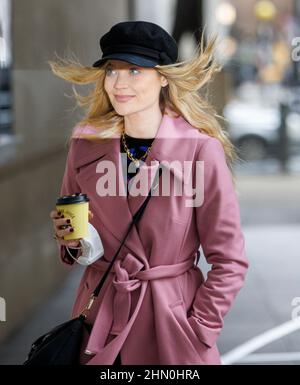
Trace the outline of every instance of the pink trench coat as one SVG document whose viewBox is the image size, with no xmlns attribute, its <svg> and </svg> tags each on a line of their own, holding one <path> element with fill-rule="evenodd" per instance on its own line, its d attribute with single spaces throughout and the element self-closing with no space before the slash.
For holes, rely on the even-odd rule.
<svg viewBox="0 0 300 385">
<path fill-rule="evenodd" d="M 165 169 L 169 172 L 171 189 L 169 196 L 153 195 L 137 228 L 133 228 L 112 269 L 88 318 L 93 327 L 91 334 L 85 336 L 79 363 L 93 365 L 112 364 L 120 350 L 122 364 L 220 364 L 220 356 L 216 343 L 223 325 L 223 319 L 244 281 L 248 263 L 245 253 L 245 241 L 241 230 L 239 208 L 237 198 L 222 146 L 218 140 L 200 132 L 181 117 L 171 116 L 165 113 L 148 157 L 137 175 L 145 176 L 151 183 L 158 166 L 158 161 L 166 163 Z M 88 194 L 93 217 L 90 221 L 100 234 L 105 252 L 102 258 L 86 268 L 80 283 L 71 317 L 77 316 L 86 304 L 92 292 L 116 251 L 134 214 L 146 198 L 146 194 L 125 196 L 124 183 L 117 184 L 116 196 L 100 196 L 97 191 L 97 181 L 106 174 L 107 170 L 99 172 L 97 165 L 104 161 L 112 161 L 116 166 L 115 181 L 125 180 L 120 151 L 120 137 L 114 138 L 105 143 L 92 143 L 85 139 L 80 139 L 74 134 L 68 154 L 65 172 L 60 193 L 64 195 L 79 192 Z M 189 193 L 174 194 L 175 182 L 186 186 L 191 177 L 195 181 L 195 160 L 204 161 L 203 180 L 196 189 L 204 188 L 204 195 L 200 205 L 189 205 L 185 202 L 193 197 Z M 213 265 L 206 281 L 196 263 L 201 254 L 196 252 L 201 244 L 207 262 Z M 64 246 L 60 246 L 59 251 L 62 262 L 71 264 Z M 184 161 L 191 161 L 194 167 L 183 169 Z"/>
</svg>

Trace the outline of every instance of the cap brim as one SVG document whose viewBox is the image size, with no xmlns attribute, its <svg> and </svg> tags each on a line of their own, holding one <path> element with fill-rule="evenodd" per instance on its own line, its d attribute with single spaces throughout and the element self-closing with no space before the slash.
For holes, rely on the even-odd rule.
<svg viewBox="0 0 300 385">
<path fill-rule="evenodd" d="M 157 65 L 158 63 L 157 61 L 143 57 L 139 55 L 136 55 L 124 53 L 114 53 L 116 54 L 111 54 L 106 56 L 101 59 L 100 59 L 93 64 L 93 67 L 98 67 L 102 65 L 103 63 L 109 59 L 119 60 L 124 61 L 143 67 L 153 67 Z"/>
</svg>

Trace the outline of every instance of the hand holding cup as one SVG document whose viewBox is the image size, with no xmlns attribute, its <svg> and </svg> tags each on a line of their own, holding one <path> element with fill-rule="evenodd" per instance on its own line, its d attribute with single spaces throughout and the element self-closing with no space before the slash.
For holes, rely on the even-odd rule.
<svg viewBox="0 0 300 385">
<path fill-rule="evenodd" d="M 53 224 L 55 237 L 59 244 L 72 247 L 78 247 L 80 244 L 80 240 L 86 236 L 88 232 L 88 222 L 92 217 L 93 215 L 89 209 L 89 200 L 86 194 L 77 193 L 75 194 L 63 196 L 58 198 L 56 204 L 56 210 L 51 211 L 50 216 L 53 220 Z"/>
</svg>

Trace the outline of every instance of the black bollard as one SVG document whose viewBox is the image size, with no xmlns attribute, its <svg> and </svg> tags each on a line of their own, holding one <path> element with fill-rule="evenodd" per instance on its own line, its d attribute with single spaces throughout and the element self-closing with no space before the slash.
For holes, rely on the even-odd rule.
<svg viewBox="0 0 300 385">
<path fill-rule="evenodd" d="M 286 123 L 286 120 L 289 109 L 287 104 L 281 102 L 280 105 L 280 125 L 279 129 L 278 142 L 279 158 L 281 170 L 284 173 L 288 173 L 289 150 L 289 140 Z"/>
</svg>

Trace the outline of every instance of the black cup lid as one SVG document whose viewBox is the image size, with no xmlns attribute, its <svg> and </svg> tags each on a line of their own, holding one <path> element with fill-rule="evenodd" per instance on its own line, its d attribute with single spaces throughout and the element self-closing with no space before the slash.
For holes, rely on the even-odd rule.
<svg viewBox="0 0 300 385">
<path fill-rule="evenodd" d="M 86 194 L 78 193 L 74 193 L 76 194 L 62 196 L 58 198 L 56 203 L 57 205 L 72 204 L 77 203 L 88 202 L 89 200 L 89 199 Z"/>
</svg>

